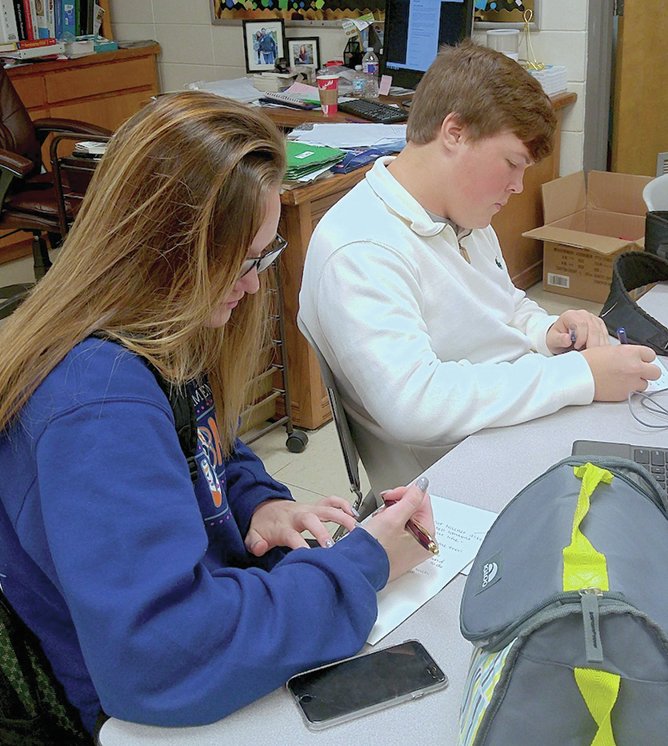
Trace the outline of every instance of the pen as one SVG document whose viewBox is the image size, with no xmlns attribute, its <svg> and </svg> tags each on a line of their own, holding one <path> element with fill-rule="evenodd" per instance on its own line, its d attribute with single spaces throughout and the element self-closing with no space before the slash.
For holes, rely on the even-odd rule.
<svg viewBox="0 0 668 746">
<path fill-rule="evenodd" d="M 620 343 L 623 344 L 628 344 L 628 340 L 625 329 L 624 327 L 621 327 L 617 329 L 617 337 Z"/>
<path fill-rule="evenodd" d="M 571 327 L 569 327 L 570 339 L 572 345 L 576 344 L 577 338 L 577 333 L 575 328 Z"/>
<path fill-rule="evenodd" d="M 418 542 L 424 548 L 436 556 L 439 552 L 439 548 L 435 539 L 428 533 L 426 529 L 413 519 L 409 519 L 405 526 L 406 531 L 410 533 Z M 417 480 L 416 485 L 423 493 L 427 490 L 429 482 L 426 477 L 422 477 Z M 398 502 L 396 500 L 384 500 L 386 507 Z"/>
</svg>

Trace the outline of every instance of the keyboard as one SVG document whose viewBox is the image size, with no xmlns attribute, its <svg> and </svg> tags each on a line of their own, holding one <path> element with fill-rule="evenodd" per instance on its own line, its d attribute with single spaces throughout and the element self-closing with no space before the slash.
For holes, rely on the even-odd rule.
<svg viewBox="0 0 668 746">
<path fill-rule="evenodd" d="M 668 496 L 668 449 L 662 448 L 655 448 L 619 443 L 611 443 L 600 441 L 574 441 L 572 452 L 575 455 L 588 455 L 615 456 L 630 459 L 647 470 L 663 488 Z"/>
<path fill-rule="evenodd" d="M 338 109 L 346 113 L 377 123 L 388 124 L 406 121 L 409 115 L 397 107 L 366 99 L 356 99 L 338 103 Z"/>
</svg>

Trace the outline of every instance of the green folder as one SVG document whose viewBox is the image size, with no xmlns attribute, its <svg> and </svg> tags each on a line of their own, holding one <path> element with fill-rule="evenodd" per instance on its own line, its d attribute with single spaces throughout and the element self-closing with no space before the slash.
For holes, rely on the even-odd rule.
<svg viewBox="0 0 668 746">
<path fill-rule="evenodd" d="M 341 149 L 298 142 L 286 140 L 287 165 L 286 178 L 292 180 L 297 179 L 312 172 L 337 163 L 344 158 L 346 152 Z"/>
</svg>

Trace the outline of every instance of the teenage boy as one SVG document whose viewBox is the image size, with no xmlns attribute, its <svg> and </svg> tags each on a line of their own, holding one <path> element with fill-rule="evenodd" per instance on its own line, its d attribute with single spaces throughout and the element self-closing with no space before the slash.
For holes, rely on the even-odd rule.
<svg viewBox="0 0 668 746">
<path fill-rule="evenodd" d="M 375 492 L 410 480 L 468 435 L 483 428 L 512 425 L 555 412 L 564 406 L 622 400 L 660 375 L 651 350 L 640 346 L 611 346 L 603 321 L 584 310 L 570 310 L 558 317 L 550 316 L 511 283 L 491 219 L 522 186 L 525 169 L 550 153 L 556 120 L 550 101 L 533 77 L 507 56 L 466 41 L 457 47 L 444 47 L 422 79 L 413 98 L 404 150 L 395 158 L 381 158 L 358 185 L 326 213 L 314 231 L 307 254 L 300 297 L 299 323 L 307 330 L 333 370 L 363 463 Z"/>
</svg>

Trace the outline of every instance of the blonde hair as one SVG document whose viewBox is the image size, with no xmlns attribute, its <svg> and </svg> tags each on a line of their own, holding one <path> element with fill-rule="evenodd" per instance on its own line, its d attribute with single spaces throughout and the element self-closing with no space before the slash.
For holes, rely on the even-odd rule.
<svg viewBox="0 0 668 746">
<path fill-rule="evenodd" d="M 455 113 L 473 141 L 493 136 L 504 131 L 511 131 L 525 144 L 532 158 L 536 162 L 549 155 L 553 148 L 553 138 L 557 121 L 551 101 L 535 78 L 514 61 L 502 53 L 467 40 L 456 46 L 443 46 L 438 55 L 421 80 L 414 95 L 407 126 L 407 140 L 419 144 L 426 144 L 434 140 L 446 115 Z"/>
<path fill-rule="evenodd" d="M 213 392 L 222 444 L 227 454 L 231 450 L 250 380 L 257 370 L 267 324 L 266 292 L 244 297 L 226 325 L 219 329 L 206 327 L 213 308 L 231 292 L 253 239 L 264 220 L 268 193 L 280 186 L 285 166 L 284 142 L 280 133 L 265 115 L 239 103 L 203 92 L 187 92 L 162 96 L 127 121 L 113 136 L 92 181 L 81 210 L 55 264 L 19 308 L 0 328 L 0 431 L 13 421 L 39 384 L 76 344 L 98 329 L 152 363 L 166 379 L 178 385 L 207 374 Z"/>
</svg>

